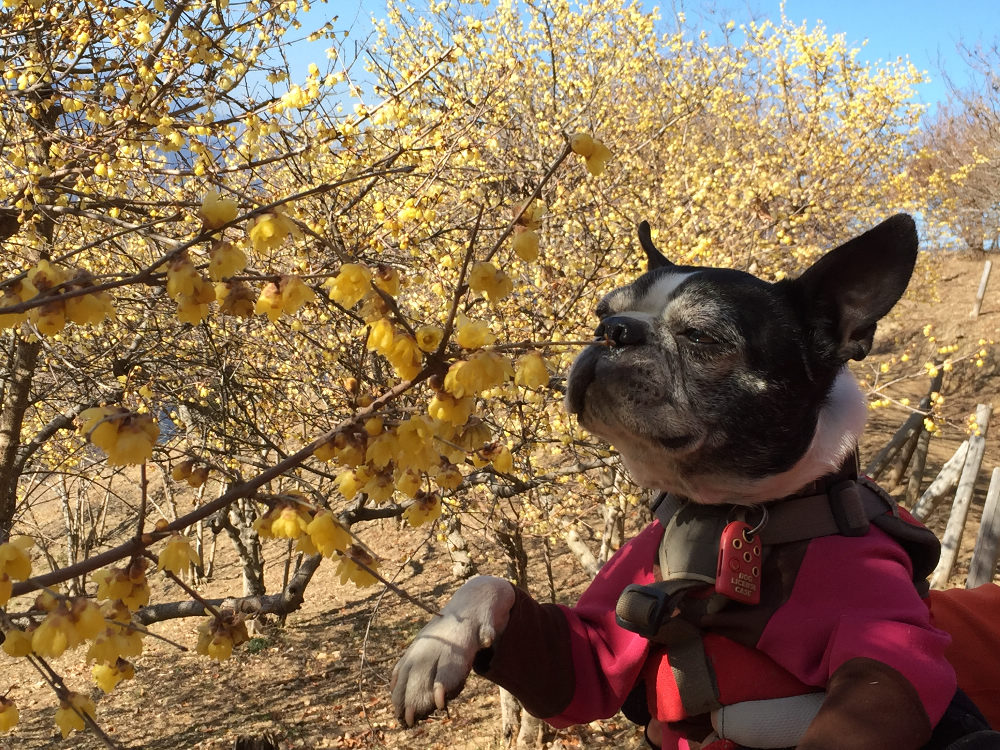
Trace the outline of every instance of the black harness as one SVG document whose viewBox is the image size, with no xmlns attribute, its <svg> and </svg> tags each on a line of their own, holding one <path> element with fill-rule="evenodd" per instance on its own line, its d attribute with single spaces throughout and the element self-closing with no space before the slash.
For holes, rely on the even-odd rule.
<svg viewBox="0 0 1000 750">
<path fill-rule="evenodd" d="M 667 655 L 687 716 L 696 716 L 719 709 L 718 690 L 697 623 L 706 615 L 719 611 L 733 600 L 718 592 L 717 575 L 720 564 L 720 542 L 727 527 L 736 520 L 746 524 L 745 540 L 761 555 L 767 555 L 771 547 L 833 535 L 864 536 L 874 524 L 903 547 L 913 563 L 913 582 L 922 598 L 929 590 L 927 578 L 936 566 L 940 553 L 940 543 L 930 529 L 902 518 L 895 500 L 868 478 L 858 478 L 854 461 L 843 470 L 821 479 L 794 496 L 758 506 L 704 505 L 664 492 L 653 501 L 652 512 L 665 528 L 658 552 L 660 580 L 650 585 L 629 585 L 619 597 L 616 608 L 617 624 L 654 642 L 669 646 Z M 716 587 L 716 593 L 705 594 L 707 587 Z"/>
</svg>

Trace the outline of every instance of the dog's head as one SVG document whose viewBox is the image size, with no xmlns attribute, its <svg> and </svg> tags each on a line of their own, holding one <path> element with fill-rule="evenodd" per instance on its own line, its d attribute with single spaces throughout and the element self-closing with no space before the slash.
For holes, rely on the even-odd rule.
<svg viewBox="0 0 1000 750">
<path fill-rule="evenodd" d="M 870 350 L 877 323 L 903 295 L 916 261 L 917 237 L 913 219 L 901 213 L 824 255 L 796 279 L 770 283 L 736 270 L 673 265 L 653 246 L 647 222 L 639 225 L 640 242 L 649 259 L 649 270 L 629 285 L 614 290 L 598 303 L 596 341 L 579 355 L 569 372 L 566 405 L 586 429 L 612 442 L 635 480 L 643 486 L 670 491 L 703 502 L 753 503 L 783 497 L 837 468 L 853 449 L 866 419 L 865 401 L 845 362 L 863 359 Z"/>
</svg>

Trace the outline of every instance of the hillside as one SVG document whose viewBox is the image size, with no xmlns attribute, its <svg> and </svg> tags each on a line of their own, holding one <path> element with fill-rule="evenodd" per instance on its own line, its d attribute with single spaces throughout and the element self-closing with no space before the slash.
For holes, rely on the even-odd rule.
<svg viewBox="0 0 1000 750">
<path fill-rule="evenodd" d="M 136 677 L 105 698 L 93 687 L 100 723 L 123 746 L 154 750 L 231 748 L 237 736 L 270 733 L 282 748 L 500 748 L 497 690 L 475 677 L 446 717 L 435 717 L 407 733 L 397 729 L 388 702 L 387 678 L 393 664 L 426 616 L 393 594 L 375 587 L 361 591 L 336 579 L 334 564 L 324 563 L 311 584 L 304 608 L 288 617 L 285 627 L 268 629 L 220 665 L 163 641 L 147 637 L 145 653 L 137 661 Z M 897 379 L 884 395 L 917 403 L 928 387 L 922 364 L 941 346 L 957 344 L 956 358 L 980 348 L 978 341 L 996 339 L 1000 328 L 1000 277 L 995 277 L 978 320 L 970 320 L 969 314 L 982 270 L 982 257 L 951 255 L 923 258 L 910 291 L 878 333 L 874 355 L 856 370 L 873 385 Z M 365 538 L 386 561 L 382 568 L 410 593 L 433 606 L 441 606 L 456 585 L 450 574 L 451 561 L 442 545 L 423 530 L 403 530 L 386 521 L 380 529 L 367 530 Z M 945 377 L 938 435 L 931 442 L 926 475 L 931 478 L 966 435 L 966 418 L 978 403 L 998 402 L 1000 391 L 1000 351 L 988 343 L 989 354 L 980 368 L 971 360 L 960 361 Z M 22 723 L 14 733 L 0 738 L 0 750 L 104 747 L 94 737 L 75 735 L 61 742 L 52 721 L 54 699 L 50 689 L 21 662 L 3 665 L 11 683 L 17 683 Z M 555 734 L 550 747 L 575 748 L 634 747 L 641 736 L 620 717 Z M 571 554 L 560 547 L 551 563 L 553 587 L 562 602 L 572 603 L 588 579 Z M 907 416 L 906 408 L 897 405 L 874 410 L 861 452 L 871 457 Z M 202 589 L 205 596 L 227 595 L 239 579 L 239 568 L 227 543 L 221 543 L 215 579 Z M 991 469 L 1000 464 L 1000 439 L 993 430 L 968 527 L 975 529 Z M 169 640 L 192 648 L 197 620 L 159 624 L 154 631 Z M 79 654 L 69 654 L 55 664 L 73 688 L 90 683 L 89 669 L 81 666 Z M 540 544 L 529 549 L 533 594 L 544 597 L 549 587 Z M 271 541 L 274 562 L 267 572 L 270 586 L 279 587 L 283 569 L 282 546 Z M 488 540 L 469 536 L 482 572 L 504 572 L 487 562 Z M 178 599 L 178 592 L 154 576 L 153 601 Z M 940 507 L 931 518 L 932 527 L 942 528 L 948 509 Z M 962 584 L 967 549 L 952 584 Z M 901 353 L 910 351 L 909 362 L 900 362 Z"/>
</svg>

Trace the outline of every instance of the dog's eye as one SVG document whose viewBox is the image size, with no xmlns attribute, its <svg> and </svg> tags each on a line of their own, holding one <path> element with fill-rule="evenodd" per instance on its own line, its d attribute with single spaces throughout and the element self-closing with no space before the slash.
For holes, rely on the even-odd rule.
<svg viewBox="0 0 1000 750">
<path fill-rule="evenodd" d="M 718 343 L 716 339 L 700 329 L 690 327 L 682 332 L 681 336 L 696 344 L 713 344 Z"/>
</svg>

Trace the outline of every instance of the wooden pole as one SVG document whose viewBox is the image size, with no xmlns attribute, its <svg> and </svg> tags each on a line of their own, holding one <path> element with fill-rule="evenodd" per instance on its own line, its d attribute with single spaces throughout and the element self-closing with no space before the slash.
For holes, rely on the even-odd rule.
<svg viewBox="0 0 1000 750">
<path fill-rule="evenodd" d="M 912 507 L 919 497 L 925 471 L 930 439 L 930 433 L 924 430 L 920 435 L 912 462 L 912 466 L 904 498 L 905 506 Z"/>
<path fill-rule="evenodd" d="M 991 271 L 992 261 L 986 259 L 980 284 L 978 288 L 976 299 L 973 309 L 970 315 L 974 320 L 979 316 L 986 291 L 989 278 Z"/>
<path fill-rule="evenodd" d="M 1000 466 L 993 469 L 970 567 L 966 587 L 971 588 L 992 582 L 997 561 L 1000 554 L 1000 524 Z"/>
<path fill-rule="evenodd" d="M 940 589 L 946 586 L 956 561 L 976 481 L 985 451 L 985 439 L 992 410 L 991 406 L 979 404 L 976 411 L 976 418 L 979 434 L 971 436 L 969 440 L 969 449 L 959 482 L 951 514 L 948 521 L 942 543 L 941 559 L 930 578 L 930 587 Z"/>
<path fill-rule="evenodd" d="M 923 493 L 911 511 L 915 518 L 922 521 L 926 520 L 940 499 L 957 484 L 968 453 L 969 441 L 965 440 L 943 466 L 937 476 Z"/>
<path fill-rule="evenodd" d="M 923 422 L 930 408 L 932 394 L 941 390 L 944 372 L 943 368 L 938 368 L 937 374 L 930 381 L 927 395 L 922 398 L 916 410 L 908 417 L 890 440 L 879 452 L 866 467 L 863 473 L 875 481 L 894 458 L 900 453 L 901 449 L 912 441 L 917 439 L 918 434 L 923 430 Z M 900 474 L 906 469 L 905 464 Z M 905 460 L 909 461 L 909 455 Z"/>
</svg>

